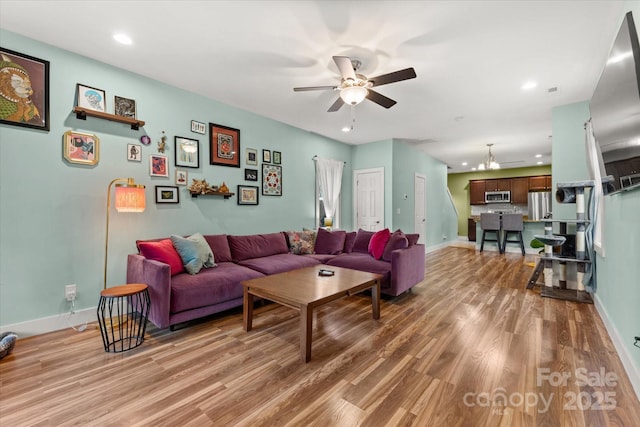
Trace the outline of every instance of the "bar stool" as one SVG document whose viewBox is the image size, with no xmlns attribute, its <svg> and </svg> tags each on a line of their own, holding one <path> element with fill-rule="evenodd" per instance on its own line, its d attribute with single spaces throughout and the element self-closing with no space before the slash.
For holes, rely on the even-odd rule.
<svg viewBox="0 0 640 427">
<path fill-rule="evenodd" d="M 523 214 L 503 214 L 502 218 L 503 240 L 502 245 L 503 251 L 506 251 L 506 243 L 519 243 L 522 251 L 522 255 L 525 256 L 525 250 L 522 233 L 523 229 Z M 509 234 L 516 234 L 516 240 L 508 240 Z"/>
<path fill-rule="evenodd" d="M 480 247 L 480 251 L 482 253 L 485 241 L 490 242 L 496 242 L 500 253 L 504 252 L 500 241 L 500 233 L 501 223 L 500 214 L 490 213 L 481 213 L 480 217 L 480 221 L 482 232 L 482 238 Z M 495 233 L 495 238 L 488 238 L 486 233 Z"/>
</svg>

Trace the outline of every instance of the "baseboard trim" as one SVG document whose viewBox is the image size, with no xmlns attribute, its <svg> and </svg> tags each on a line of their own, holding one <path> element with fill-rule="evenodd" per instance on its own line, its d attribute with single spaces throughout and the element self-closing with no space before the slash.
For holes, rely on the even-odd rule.
<svg viewBox="0 0 640 427">
<path fill-rule="evenodd" d="M 451 241 L 448 241 L 441 243 L 437 245 L 430 246 L 425 249 L 425 253 L 428 253 L 436 251 L 447 247 L 451 245 L 457 241 L 455 240 Z"/>
<path fill-rule="evenodd" d="M 595 307 L 603 321 L 606 329 L 610 336 L 620 358 L 623 366 L 635 391 L 638 401 L 640 401 L 640 372 L 636 366 L 635 366 L 626 346 L 624 345 L 624 341 L 611 321 L 605 308 L 596 293 L 594 296 L 594 303 Z"/>
<path fill-rule="evenodd" d="M 74 314 L 67 313 L 3 326 L 0 327 L 0 333 L 9 332 L 13 332 L 17 334 L 19 338 L 25 338 L 31 336 L 43 334 L 72 327 L 78 331 L 84 330 L 82 326 L 86 327 L 86 324 L 97 321 L 97 307 L 96 307 L 76 311 Z"/>
</svg>

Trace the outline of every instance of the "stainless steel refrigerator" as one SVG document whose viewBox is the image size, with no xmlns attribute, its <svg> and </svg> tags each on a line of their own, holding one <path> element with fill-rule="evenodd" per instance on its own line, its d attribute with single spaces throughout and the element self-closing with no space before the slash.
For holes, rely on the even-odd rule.
<svg viewBox="0 0 640 427">
<path fill-rule="evenodd" d="M 551 217 L 552 205 L 551 192 L 528 192 L 528 220 L 540 220 Z"/>
</svg>

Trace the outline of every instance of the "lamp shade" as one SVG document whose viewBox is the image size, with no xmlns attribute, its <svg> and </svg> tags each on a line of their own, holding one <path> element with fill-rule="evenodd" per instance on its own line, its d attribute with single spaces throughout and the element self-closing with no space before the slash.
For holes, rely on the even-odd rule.
<svg viewBox="0 0 640 427">
<path fill-rule="evenodd" d="M 355 105 L 363 101 L 367 95 L 368 91 L 365 87 L 359 86 L 349 86 L 344 88 L 340 92 L 340 96 L 344 102 L 351 105 Z"/>
<path fill-rule="evenodd" d="M 115 184 L 115 207 L 118 212 L 144 212 L 146 205 L 145 186 L 136 184 Z"/>
</svg>

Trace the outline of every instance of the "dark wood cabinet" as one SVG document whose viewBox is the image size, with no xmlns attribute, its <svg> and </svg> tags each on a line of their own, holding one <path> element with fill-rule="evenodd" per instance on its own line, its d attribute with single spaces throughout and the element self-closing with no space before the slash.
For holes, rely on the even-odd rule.
<svg viewBox="0 0 640 427">
<path fill-rule="evenodd" d="M 511 181 L 511 204 L 528 204 L 529 179 L 528 178 L 512 178 Z"/>
<path fill-rule="evenodd" d="M 544 176 L 539 176 L 529 177 L 528 180 L 529 187 L 529 191 L 550 191 L 552 188 L 551 175 L 546 175 Z"/>
<path fill-rule="evenodd" d="M 485 180 L 485 191 L 510 191 L 511 187 L 511 179 L 493 179 L 489 180 Z"/>
<path fill-rule="evenodd" d="M 476 220 L 473 218 L 468 218 L 468 240 L 471 241 L 476 241 Z"/>
<path fill-rule="evenodd" d="M 470 194 L 470 205 L 485 205 L 485 180 L 477 180 L 469 182 Z"/>
</svg>

